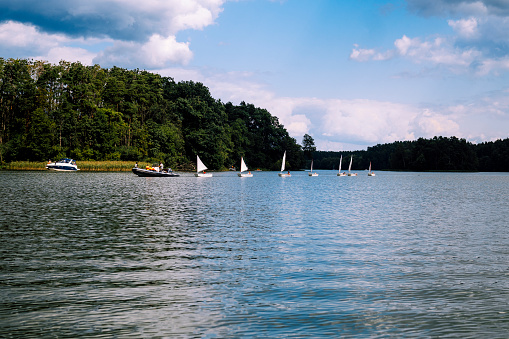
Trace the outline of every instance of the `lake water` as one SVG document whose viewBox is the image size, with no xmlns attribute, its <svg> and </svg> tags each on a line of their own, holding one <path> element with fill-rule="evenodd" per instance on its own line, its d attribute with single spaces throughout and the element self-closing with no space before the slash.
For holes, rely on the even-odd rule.
<svg viewBox="0 0 509 339">
<path fill-rule="evenodd" d="M 300 338 L 304 337 L 381 338 L 394 337 L 509 338 L 509 173 L 410 173 L 378 172 L 375 178 L 361 170 L 358 177 L 337 177 L 335 171 L 318 171 L 319 177 L 309 177 L 306 172 L 293 172 L 291 178 L 279 178 L 276 172 L 254 172 L 254 178 L 238 178 L 235 172 L 217 173 L 211 178 L 196 178 L 187 172 L 176 178 L 140 178 L 131 173 L 0 172 L 0 337 L 13 338 L 75 337 L 106 338 Z"/>
</svg>

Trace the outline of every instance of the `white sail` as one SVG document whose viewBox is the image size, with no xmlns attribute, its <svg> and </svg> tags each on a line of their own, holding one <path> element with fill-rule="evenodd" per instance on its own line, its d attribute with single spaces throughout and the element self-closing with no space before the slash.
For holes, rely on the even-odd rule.
<svg viewBox="0 0 509 339">
<path fill-rule="evenodd" d="M 240 172 L 243 172 L 248 170 L 247 166 L 244 161 L 242 156 L 241 159 L 241 163 Z"/>
<path fill-rule="evenodd" d="M 351 158 L 348 171 L 348 176 L 357 176 L 357 174 L 355 173 L 351 173 L 351 169 L 353 157 L 352 155 Z"/>
<path fill-rule="evenodd" d="M 197 173 L 201 172 L 207 169 L 207 168 L 200 159 L 198 155 L 197 156 Z"/>
<path fill-rule="evenodd" d="M 243 159 L 243 157 L 241 157 L 241 161 L 240 172 L 238 174 L 239 177 L 251 177 L 254 175 L 250 173 L 252 172 L 244 173 L 242 172 L 248 171 L 248 168 Z"/>
<path fill-rule="evenodd" d="M 342 163 L 342 156 L 341 154 L 339 166 L 339 170 L 338 173 L 342 172 L 341 171 Z"/>
<path fill-rule="evenodd" d="M 311 169 L 308 175 L 311 176 L 318 176 L 318 173 L 314 172 L 313 171 L 313 161 L 312 159 L 311 165 Z"/>
<path fill-rule="evenodd" d="M 368 176 L 375 176 L 375 173 L 372 172 L 371 167 L 371 161 L 369 165 Z"/>
<path fill-rule="evenodd" d="M 286 151 L 285 151 L 283 156 L 281 168 L 281 171 L 282 173 L 285 169 L 286 155 Z"/>
</svg>

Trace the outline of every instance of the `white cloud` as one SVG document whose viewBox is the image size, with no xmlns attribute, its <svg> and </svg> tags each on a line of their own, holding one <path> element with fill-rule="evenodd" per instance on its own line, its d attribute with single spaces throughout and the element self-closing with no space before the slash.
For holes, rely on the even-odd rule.
<svg viewBox="0 0 509 339">
<path fill-rule="evenodd" d="M 173 77 L 176 81 L 187 80 L 199 81 L 209 88 L 212 96 L 226 102 L 238 104 L 242 101 L 267 109 L 272 115 L 276 116 L 294 138 L 300 143 L 304 134 L 310 134 L 314 139 L 318 149 L 333 151 L 364 149 L 377 144 L 405 140 L 414 140 L 420 137 L 429 138 L 436 136 L 453 136 L 479 142 L 499 138 L 506 138 L 509 127 L 509 90 L 489 93 L 481 97 L 469 98 L 461 104 L 447 105 L 417 105 L 375 100 L 360 99 L 354 100 L 326 99 L 307 97 L 278 97 L 263 84 L 254 80 L 255 73 L 215 73 L 210 70 L 205 73 L 195 69 L 186 70 L 178 69 L 165 69 L 158 72 L 163 75 Z M 497 120 L 495 125 L 490 123 Z"/>
<path fill-rule="evenodd" d="M 53 64 L 57 64 L 62 60 L 70 62 L 75 62 L 79 61 L 82 65 L 93 65 L 93 60 L 95 56 L 95 53 L 92 53 L 82 48 L 64 47 L 56 47 L 48 50 L 45 55 L 34 56 L 34 59 L 47 61 Z"/>
<path fill-rule="evenodd" d="M 398 57 L 405 58 L 417 64 L 427 64 L 438 67 L 444 67 L 453 72 L 456 73 L 469 71 L 471 66 L 483 59 L 480 51 L 474 48 L 459 48 L 454 46 L 454 42 L 449 39 L 438 37 L 423 41 L 419 38 L 410 38 L 405 35 L 401 38 L 394 41 L 395 49 L 386 51 L 382 53 L 377 53 L 372 50 L 354 49 L 350 57 L 357 61 L 371 61 L 385 60 Z"/>
<path fill-rule="evenodd" d="M 62 35 L 51 35 L 39 32 L 35 26 L 22 24 L 17 22 L 7 21 L 7 22 L 0 24 L 0 44 L 5 48 L 13 47 L 22 48 L 32 48 L 36 50 L 46 50 L 68 40 Z"/>
<path fill-rule="evenodd" d="M 189 42 L 180 42 L 175 38 L 178 32 L 187 29 L 201 29 L 212 24 L 221 12 L 224 0 L 169 0 L 165 1 L 153 0 L 80 0 L 76 1 L 48 0 L 52 3 L 34 3 L 28 0 L 18 0 L 1 5 L 3 9 L 23 14 L 24 17 L 38 17 L 38 25 L 9 21 L 0 25 L 0 42 L 5 53 L 12 56 L 17 53 L 19 56 L 40 58 L 52 61 L 57 59 L 57 53 L 63 53 L 60 59 L 66 58 L 70 61 L 78 60 L 86 64 L 94 62 L 104 67 L 114 66 L 141 68 L 160 68 L 172 64 L 186 65 L 193 57 Z M 98 46 L 102 45 L 100 50 L 94 49 L 92 45 Z"/>
<path fill-rule="evenodd" d="M 394 44 L 399 55 L 409 58 L 415 62 L 419 63 L 428 62 L 435 65 L 455 66 L 468 67 L 480 54 L 480 52 L 473 49 L 468 49 L 464 50 L 454 47 L 451 41 L 440 37 L 427 41 L 422 41 L 418 38 L 411 39 L 404 35 L 401 39 L 397 39 Z"/>
<path fill-rule="evenodd" d="M 419 117 L 417 122 L 420 136 L 430 138 L 436 136 L 456 136 L 460 133 L 459 124 L 450 116 L 431 111 L 430 109 L 425 109 Z"/>
<path fill-rule="evenodd" d="M 486 75 L 491 73 L 495 73 L 497 76 L 499 71 L 509 71 L 509 56 L 504 57 L 496 59 L 487 59 L 480 63 L 480 64 L 477 69 L 477 74 L 480 75 Z"/>
<path fill-rule="evenodd" d="M 107 48 L 101 52 L 94 58 L 94 62 L 103 65 L 120 65 L 124 67 L 132 67 L 136 68 L 143 64 L 147 68 L 158 68 L 163 67 L 168 63 L 173 63 L 185 65 L 189 62 L 193 55 L 189 48 L 189 43 L 178 43 L 173 35 L 166 38 L 154 34 L 146 43 L 129 42 L 121 41 L 116 41 L 113 46 Z"/>
<path fill-rule="evenodd" d="M 61 34 L 49 34 L 41 32 L 35 27 L 31 25 L 27 25 L 11 21 L 4 23 L 0 24 L 0 44 L 6 53 L 17 51 L 19 53 L 24 53 L 23 57 L 46 61 L 57 64 L 62 60 L 71 61 L 69 62 L 78 61 L 86 65 L 91 65 L 95 54 L 84 48 L 88 46 L 92 46 L 101 43 L 109 43 L 109 40 L 91 39 L 81 39 L 83 38 L 73 39 Z M 79 44 L 83 47 L 73 47 Z"/>
<path fill-rule="evenodd" d="M 448 23 L 458 34 L 460 37 L 467 38 L 473 38 L 478 36 L 478 20 L 475 18 L 469 18 L 467 19 L 453 20 L 449 20 Z"/>
<path fill-rule="evenodd" d="M 490 0 L 460 0 L 456 1 L 442 0 L 407 0 L 409 10 L 425 16 L 433 15 L 446 17 L 453 16 L 446 21 L 456 35 L 432 35 L 425 37 L 410 37 L 406 35 L 394 41 L 394 49 L 380 51 L 355 45 L 350 55 L 351 59 L 361 62 L 383 60 L 390 58 L 404 58 L 414 63 L 422 65 L 423 69 L 427 71 L 439 68 L 442 71 L 447 71 L 454 74 L 467 73 L 483 76 L 492 74 L 499 75 L 507 70 L 506 59 L 509 55 L 509 5 L 508 1 Z"/>
<path fill-rule="evenodd" d="M 103 38 L 108 37 L 116 40 L 147 41 L 151 35 L 171 36 L 184 29 L 201 29 L 212 24 L 221 12 L 224 0 L 147 0 L 143 1 L 135 0 L 51 0 L 35 2 L 31 0 L 18 0 L 1 3 L 0 7 L 5 13 L 13 12 L 24 18 L 37 18 L 37 23 L 42 31 L 49 31 L 76 36 L 82 36 Z"/>
</svg>

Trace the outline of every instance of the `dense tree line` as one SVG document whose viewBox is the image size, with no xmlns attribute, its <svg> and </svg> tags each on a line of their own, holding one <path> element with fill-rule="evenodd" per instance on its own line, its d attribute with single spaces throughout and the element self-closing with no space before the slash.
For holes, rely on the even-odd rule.
<svg viewBox="0 0 509 339">
<path fill-rule="evenodd" d="M 162 162 L 173 168 L 192 169 L 197 153 L 210 169 L 223 169 L 239 166 L 240 156 L 244 156 L 249 167 L 276 170 L 280 168 L 283 151 L 287 151 L 286 168 L 292 170 L 308 168 L 313 158 L 315 169 L 336 169 L 343 154 L 343 170 L 347 168 L 352 155 L 354 170 L 367 169 L 371 161 L 374 169 L 422 171 L 509 171 L 509 139 L 473 144 L 455 137 L 438 137 L 390 143 L 368 147 L 366 151 L 342 152 L 316 151 L 313 138 L 306 134 L 303 138 L 301 147 L 278 120 L 266 110 L 244 102 L 238 105 L 214 99 L 203 84 L 190 81 L 176 82 L 171 78 L 139 70 L 128 70 L 116 67 L 107 69 L 62 61 L 57 66 L 40 61 L 0 58 L 0 163 L 21 160 L 39 161 L 69 157 L 79 160 L 122 160 Z"/>
<path fill-rule="evenodd" d="M 354 158 L 352 167 L 358 170 L 367 169 L 371 161 L 374 169 L 389 170 L 422 171 L 509 171 L 509 139 L 500 140 L 478 144 L 473 144 L 465 140 L 454 137 L 435 137 L 431 139 L 420 138 L 415 141 L 399 141 L 392 143 L 368 147 L 366 151 L 342 152 L 327 152 L 317 151 L 313 153 L 314 161 L 314 168 L 325 169 L 338 169 L 340 156 L 343 156 L 342 170 L 347 170 L 351 155 Z"/>
<path fill-rule="evenodd" d="M 238 165 L 242 155 L 250 168 L 275 169 L 280 168 L 283 151 L 287 151 L 287 169 L 298 169 L 304 167 L 304 156 L 301 148 L 274 116 L 266 110 L 242 102 L 239 106 L 215 100 L 203 84 L 190 81 L 177 83 L 172 78 L 138 70 L 128 70 L 116 67 L 105 69 L 98 66 L 85 66 L 78 62 L 72 63 L 62 61 L 57 65 L 39 61 L 0 58 L 0 163 L 18 160 L 40 161 L 68 156 L 78 160 L 132 160 L 162 162 L 171 167 L 192 169 L 197 153 L 210 169 L 223 169 Z"/>
</svg>

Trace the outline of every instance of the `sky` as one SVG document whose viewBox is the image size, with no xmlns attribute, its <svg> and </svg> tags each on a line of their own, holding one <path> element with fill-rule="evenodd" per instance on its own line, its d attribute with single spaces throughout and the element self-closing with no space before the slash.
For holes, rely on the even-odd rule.
<svg viewBox="0 0 509 339">
<path fill-rule="evenodd" d="M 115 66 L 127 69 L 141 69 L 171 77 L 176 81 L 199 81 L 209 88 L 213 98 L 236 105 L 243 101 L 265 109 L 277 118 L 300 144 L 305 133 L 311 135 L 318 150 L 327 151 L 361 150 L 379 144 L 438 136 L 463 138 L 473 143 L 509 138 L 509 0 L 174 0 L 0 0 L 0 57 L 42 60 L 55 64 L 62 60 L 109 68 Z"/>
</svg>

